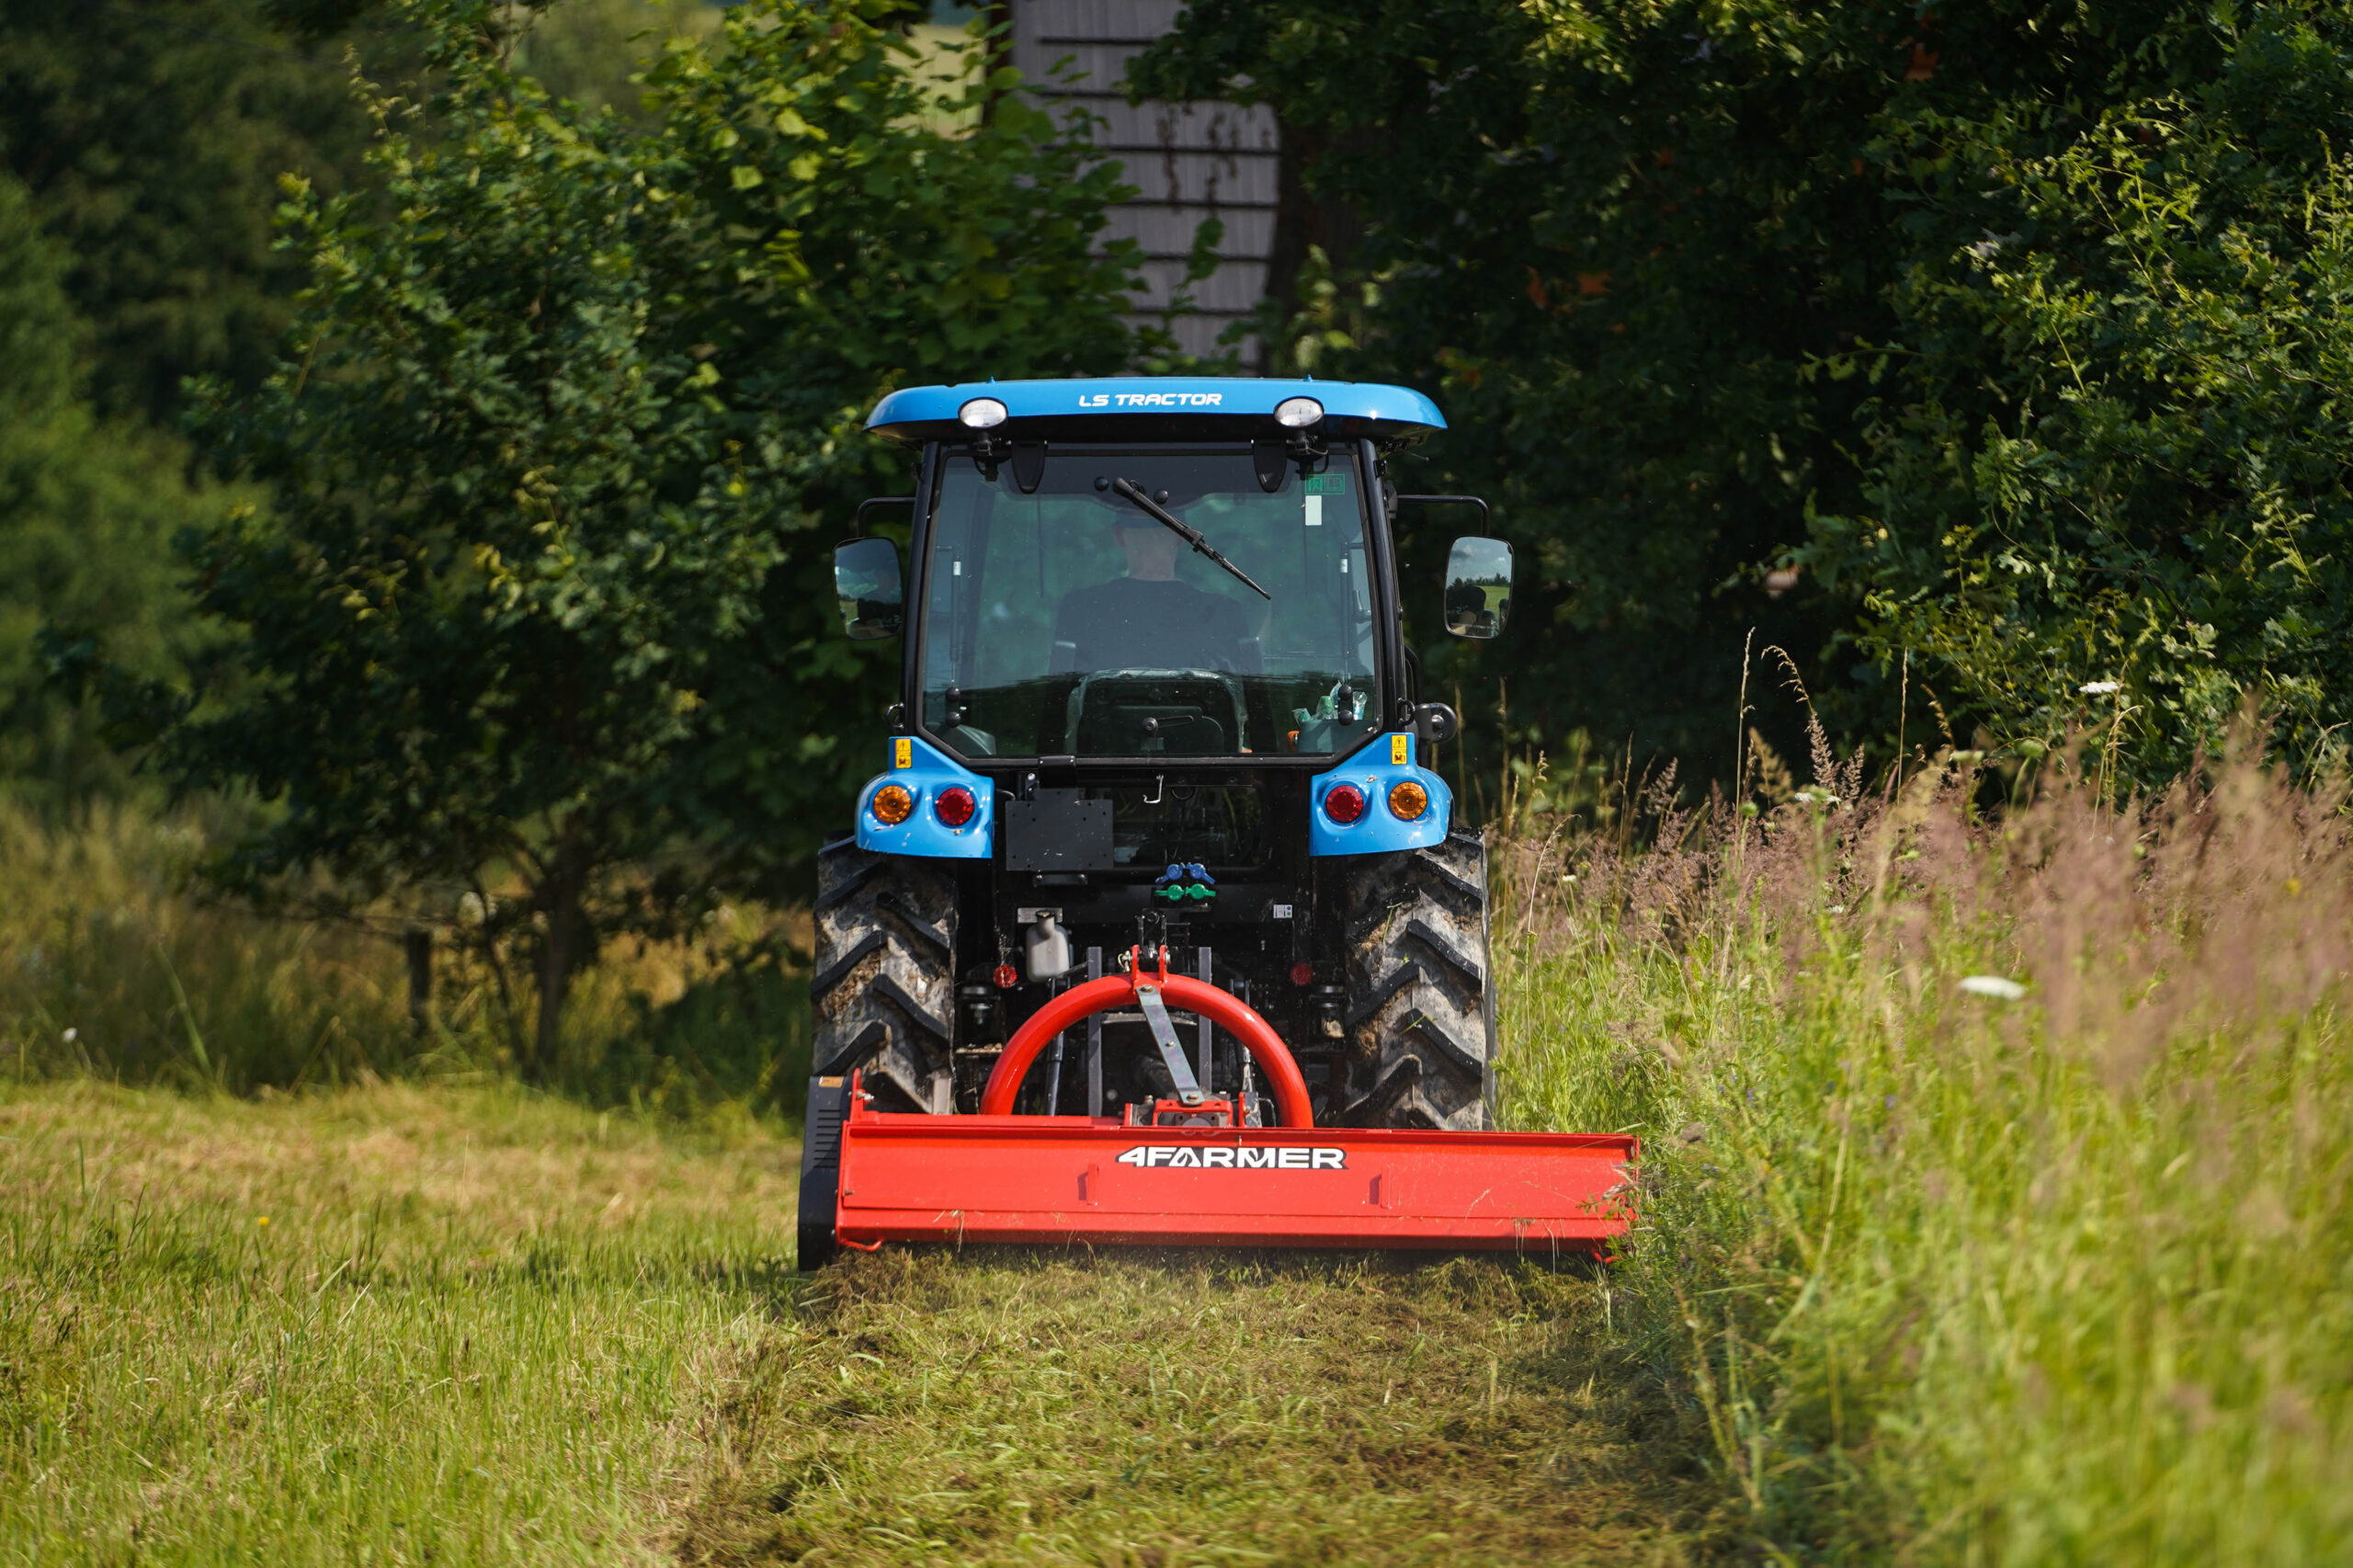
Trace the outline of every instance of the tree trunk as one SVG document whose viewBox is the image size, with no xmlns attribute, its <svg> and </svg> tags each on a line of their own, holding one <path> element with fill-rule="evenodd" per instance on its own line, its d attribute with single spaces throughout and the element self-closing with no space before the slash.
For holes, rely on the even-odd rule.
<svg viewBox="0 0 2353 1568">
<path fill-rule="evenodd" d="M 538 1006 L 532 1057 L 523 1065 L 527 1080 L 536 1085 L 546 1085 L 560 1057 L 563 1013 L 574 978 L 595 957 L 595 940 L 584 905 L 587 869 L 577 853 L 567 848 L 557 851 L 547 876 L 536 891 L 536 901 L 542 921 L 537 976 Z"/>
<path fill-rule="evenodd" d="M 1308 189 L 1307 176 L 1320 158 L 1336 145 L 1354 151 L 1362 148 L 1365 132 L 1356 132 L 1337 142 L 1322 131 L 1279 124 L 1278 205 L 1268 263 L 1267 291 L 1280 306 L 1285 326 L 1300 307 L 1299 278 L 1313 248 L 1321 248 L 1335 269 L 1344 265 L 1364 237 L 1363 221 L 1346 202 L 1317 196 Z M 1272 343 L 1262 347 L 1262 357 L 1271 356 L 1279 347 Z M 1261 367 L 1272 374 L 1276 366 Z"/>
<path fill-rule="evenodd" d="M 429 1031 L 432 1017 L 434 937 L 430 927 L 411 927 L 404 935 L 404 946 L 406 961 L 408 986 L 408 1010 L 413 1033 L 421 1037 Z"/>
</svg>

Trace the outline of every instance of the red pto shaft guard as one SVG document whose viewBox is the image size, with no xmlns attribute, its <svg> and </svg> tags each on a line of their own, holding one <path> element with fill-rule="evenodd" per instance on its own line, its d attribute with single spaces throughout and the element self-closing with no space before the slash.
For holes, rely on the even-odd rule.
<svg viewBox="0 0 2353 1568">
<path fill-rule="evenodd" d="M 1056 996 L 1016 1031 L 988 1080 L 978 1116 L 876 1113 L 853 1077 L 847 1115 L 842 1125 L 835 1233 L 840 1243 L 870 1250 L 886 1241 L 1175 1244 L 1599 1252 L 1628 1228 L 1635 1139 L 1620 1135 L 1316 1128 L 1298 1064 L 1267 1021 L 1229 992 L 1165 971 L 1103 977 Z M 1282 1126 L 1130 1127 L 1118 1118 L 1014 1116 L 1015 1096 L 1036 1055 L 1054 1035 L 1094 1015 L 1131 1002 L 1141 986 L 1159 987 L 1166 1004 L 1210 1017 L 1247 1048 L 1270 1084 Z"/>
<path fill-rule="evenodd" d="M 1110 975 L 1083 983 L 1051 999 L 1017 1029 L 1000 1056 L 984 1088 L 979 1113 L 983 1116 L 1013 1115 L 1016 1096 L 1034 1060 L 1053 1037 L 1089 1017 L 1131 1001 L 1140 990 L 1155 987 L 1169 1005 L 1208 1017 L 1244 1044 L 1268 1079 L 1282 1126 L 1309 1129 L 1314 1124 L 1306 1084 L 1291 1054 L 1267 1021 L 1235 995 L 1200 980 L 1167 973 L 1165 948 L 1162 948 L 1157 976 L 1147 976 L 1136 950 L 1131 949 L 1131 971 L 1126 975 Z"/>
</svg>

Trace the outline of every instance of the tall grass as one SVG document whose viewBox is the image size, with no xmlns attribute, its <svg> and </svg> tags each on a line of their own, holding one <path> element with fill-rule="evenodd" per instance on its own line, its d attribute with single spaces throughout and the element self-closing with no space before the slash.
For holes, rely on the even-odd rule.
<svg viewBox="0 0 2353 1568">
<path fill-rule="evenodd" d="M 1694 818 L 1653 797 L 1654 849 L 1524 815 L 1499 857 L 1514 898 L 1496 932 L 1506 983 L 1507 1114 L 1516 1125 L 1635 1128 L 1645 1135 L 1642 1230 L 1626 1251 L 1630 1368 L 1669 1381 L 1759 1547 L 1779 1561 L 1989 1563 L 2345 1562 L 2353 1545 L 2353 1086 L 2343 1023 L 2353 937 L 2353 844 L 2336 797 L 2302 792 L 2244 761 L 2156 801 L 2113 807 L 2087 784 L 2063 782 L 1990 824 L 1973 808 L 1983 782 L 1963 767 L 1935 767 L 1873 801 L 1817 742 L 1814 786 Z"/>
<path fill-rule="evenodd" d="M 405 1075 L 438 1067 L 473 1068 L 470 1032 L 419 1042 L 410 1026 L 398 952 L 354 927 L 272 920 L 203 902 L 195 877 L 208 845 L 200 828 L 126 811 L 102 811 L 74 830 L 61 830 L 18 813 L 0 814 L 0 1070 L 20 1078 L 74 1074 L 233 1090 L 331 1084 L 360 1074 Z"/>
<path fill-rule="evenodd" d="M 132 810 L 103 811 L 67 829 L 0 806 L 0 1078 L 85 1077 L 237 1093 L 337 1085 L 373 1079 L 470 1080 L 511 1070 L 511 1042 L 529 1029 L 529 999 L 498 983 L 488 955 L 441 936 L 426 1009 L 414 1010 L 401 925 L 387 919 L 289 917 L 208 897 L 201 871 L 212 840 L 197 820 L 165 820 Z M 809 1045 L 804 972 L 790 918 L 757 909 L 728 909 L 689 940 L 658 945 L 619 939 L 577 985 L 566 1012 L 566 1051 L 549 1074 L 549 1086 L 598 1105 L 627 1105 L 690 1118 L 731 1103 L 797 1116 Z"/>
</svg>

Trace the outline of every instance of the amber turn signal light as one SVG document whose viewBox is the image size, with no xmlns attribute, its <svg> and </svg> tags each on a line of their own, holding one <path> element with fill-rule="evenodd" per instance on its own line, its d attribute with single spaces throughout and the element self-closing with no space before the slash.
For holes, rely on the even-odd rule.
<svg viewBox="0 0 2353 1568">
<path fill-rule="evenodd" d="M 912 793 L 903 786 L 894 783 L 886 785 L 877 790 L 870 803 L 870 810 L 878 820 L 886 825 L 897 825 L 906 821 L 913 812 L 915 802 Z"/>
<path fill-rule="evenodd" d="M 1428 808 L 1428 797 L 1426 789 L 1416 781 L 1408 779 L 1398 782 L 1390 790 L 1387 799 L 1388 807 L 1393 816 L 1404 821 L 1418 820 Z"/>
</svg>

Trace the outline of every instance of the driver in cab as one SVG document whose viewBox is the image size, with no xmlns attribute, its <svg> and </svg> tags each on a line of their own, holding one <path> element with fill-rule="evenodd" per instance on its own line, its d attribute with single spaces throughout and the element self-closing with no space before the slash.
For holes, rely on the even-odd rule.
<svg viewBox="0 0 2353 1568">
<path fill-rule="evenodd" d="M 1053 631 L 1057 668 L 1085 672 L 1129 669 L 1208 669 L 1256 674 L 1256 661 L 1250 657 L 1252 633 L 1243 607 L 1231 598 L 1199 589 L 1176 579 L 1176 564 L 1184 541 L 1158 522 L 1142 516 L 1120 515 L 1113 526 L 1128 562 L 1127 575 L 1074 590 L 1062 597 Z"/>
</svg>

